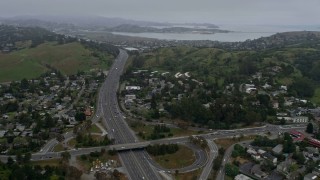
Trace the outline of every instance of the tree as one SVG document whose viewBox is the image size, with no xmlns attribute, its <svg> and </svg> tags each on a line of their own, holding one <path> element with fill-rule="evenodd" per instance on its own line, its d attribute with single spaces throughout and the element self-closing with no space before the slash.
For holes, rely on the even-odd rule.
<svg viewBox="0 0 320 180">
<path fill-rule="evenodd" d="M 284 133 L 284 139 L 283 152 L 286 153 L 291 153 L 295 152 L 296 148 L 294 143 L 293 142 L 292 137 L 288 134 L 290 133 Z"/>
<path fill-rule="evenodd" d="M 9 167 L 13 165 L 14 163 L 14 161 L 12 157 L 8 157 L 7 164 Z"/>
<path fill-rule="evenodd" d="M 239 168 L 236 166 L 228 163 L 227 165 L 226 163 L 225 170 L 225 174 L 233 178 L 238 174 L 239 174 Z"/>
<path fill-rule="evenodd" d="M 213 169 L 215 170 L 219 170 L 222 162 L 222 158 L 223 156 L 219 154 L 214 160 L 213 163 Z"/>
<path fill-rule="evenodd" d="M 67 171 L 67 175 L 66 173 L 67 179 L 73 180 L 76 180 L 80 179 L 81 175 L 82 175 L 82 171 L 73 166 L 68 166 Z"/>
<path fill-rule="evenodd" d="M 151 108 L 155 110 L 157 109 L 157 104 L 155 95 L 152 95 L 151 102 Z"/>
<path fill-rule="evenodd" d="M 19 164 L 23 162 L 23 158 L 21 153 L 18 153 L 16 156 L 16 160 Z"/>
<path fill-rule="evenodd" d="M 24 90 L 29 88 L 29 84 L 28 80 L 24 78 L 24 79 L 21 80 L 20 88 L 21 86 L 22 90 L 23 88 Z"/>
<path fill-rule="evenodd" d="M 62 151 L 61 156 L 63 161 L 68 162 L 71 157 L 70 153 L 67 151 L 63 152 Z"/>
<path fill-rule="evenodd" d="M 312 134 L 313 132 L 313 124 L 312 123 L 308 123 L 306 130 L 306 132 Z"/>
<path fill-rule="evenodd" d="M 23 158 L 23 162 L 25 163 L 29 163 L 31 158 L 31 153 L 26 153 Z"/>
<path fill-rule="evenodd" d="M 312 81 L 313 80 L 311 80 L 307 78 L 300 78 L 293 82 L 293 83 L 290 88 L 290 90 L 294 92 L 300 97 L 312 97 L 314 95 L 315 87 Z"/>
<path fill-rule="evenodd" d="M 75 116 L 75 120 L 79 121 L 83 121 L 86 120 L 86 116 L 85 113 L 81 112 L 77 112 Z"/>
<path fill-rule="evenodd" d="M 298 161 L 297 162 L 297 163 L 303 165 L 304 164 L 306 159 L 305 158 L 303 154 L 301 152 L 297 153 L 296 152 L 293 154 L 293 158 Z"/>
</svg>

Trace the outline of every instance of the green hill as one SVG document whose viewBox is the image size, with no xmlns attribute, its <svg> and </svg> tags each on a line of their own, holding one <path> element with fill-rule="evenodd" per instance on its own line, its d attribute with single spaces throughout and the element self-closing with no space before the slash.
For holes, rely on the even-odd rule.
<svg viewBox="0 0 320 180">
<path fill-rule="evenodd" d="M 304 36 L 285 36 L 285 33 L 280 35 L 289 42 L 295 43 L 284 43 L 278 46 L 261 50 L 236 50 L 213 48 L 203 48 L 183 47 L 161 48 L 132 58 L 132 69 L 143 69 L 156 70 L 162 72 L 168 71 L 172 73 L 183 72 L 190 72 L 193 78 L 205 83 L 210 87 L 222 92 L 227 85 L 231 83 L 241 84 L 242 83 L 251 83 L 247 80 L 257 73 L 261 73 L 263 77 L 267 78 L 267 82 L 279 85 L 284 85 L 288 86 L 290 95 L 303 98 L 307 98 L 316 103 L 320 103 L 319 99 L 320 95 L 320 39 L 316 38 L 307 42 Z M 271 41 L 276 44 L 278 43 L 272 36 L 264 40 Z M 310 87 L 310 92 L 306 92 L 306 87 Z M 307 82 L 308 86 L 304 86 L 303 82 Z M 295 40 L 290 40 L 294 37 L 298 38 Z M 310 33 L 306 35 L 313 37 Z M 273 70 L 281 68 L 279 71 Z"/>
<path fill-rule="evenodd" d="M 50 68 L 54 68 L 61 71 L 63 73 L 68 75 L 77 73 L 79 71 L 87 71 L 91 69 L 98 68 L 106 68 L 112 63 L 113 57 L 111 54 L 103 53 L 99 51 L 84 47 L 85 46 L 77 42 L 70 43 L 61 45 L 53 42 L 40 44 L 36 47 L 32 48 L 28 48 L 12 52 L 7 54 L 5 53 L 0 53 L 0 82 L 5 82 L 15 80 L 20 80 L 23 78 L 29 79 L 38 77 L 38 76 L 46 71 Z"/>
</svg>

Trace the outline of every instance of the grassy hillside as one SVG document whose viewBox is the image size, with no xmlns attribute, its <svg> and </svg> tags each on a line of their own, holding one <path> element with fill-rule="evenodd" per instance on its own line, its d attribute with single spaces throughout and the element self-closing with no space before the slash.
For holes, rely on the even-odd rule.
<svg viewBox="0 0 320 180">
<path fill-rule="evenodd" d="M 42 73 L 48 70 L 48 67 L 52 67 L 59 70 L 65 74 L 74 74 L 80 71 L 87 71 L 91 69 L 98 68 L 107 68 L 111 64 L 113 57 L 112 55 L 103 53 L 95 52 L 86 48 L 78 42 L 72 43 L 59 45 L 55 43 L 45 43 L 38 46 L 34 48 L 30 48 L 12 52 L 8 54 L 4 54 L 0 53 L 0 82 L 5 82 L 15 80 L 21 80 L 23 77 L 28 79 L 38 77 Z"/>
<path fill-rule="evenodd" d="M 318 46 L 314 47 L 304 45 L 300 46 L 296 45 L 295 47 L 290 46 L 260 51 L 249 50 L 237 51 L 212 48 L 197 48 L 185 47 L 163 48 L 132 58 L 132 64 L 134 69 L 144 69 L 157 70 L 161 72 L 169 71 L 173 73 L 182 72 L 190 72 L 193 78 L 207 83 L 209 86 L 218 88 L 222 91 L 227 84 L 231 83 L 250 83 L 246 80 L 251 76 L 258 72 L 263 74 L 264 77 L 273 77 L 267 81 L 272 81 L 277 84 L 291 86 L 298 79 L 305 78 L 310 79 L 316 89 L 313 98 L 309 98 L 315 103 L 319 103 L 320 71 L 320 49 Z M 271 68 L 280 67 L 280 72 L 275 73 Z M 270 76 L 273 72 L 275 74 Z"/>
</svg>

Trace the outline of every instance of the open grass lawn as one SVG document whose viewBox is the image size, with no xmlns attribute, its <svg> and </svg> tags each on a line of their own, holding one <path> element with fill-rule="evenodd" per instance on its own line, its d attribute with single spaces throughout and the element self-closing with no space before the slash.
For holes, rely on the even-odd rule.
<svg viewBox="0 0 320 180">
<path fill-rule="evenodd" d="M 75 138 L 71 138 L 73 139 L 70 139 L 67 143 L 70 147 L 74 148 L 77 142 Z"/>
<path fill-rule="evenodd" d="M 15 80 L 20 80 L 24 78 L 30 79 L 35 78 L 43 73 L 49 69 L 45 65 L 49 65 L 55 68 L 68 75 L 77 73 L 79 71 L 85 71 L 96 68 L 108 68 L 107 62 L 99 60 L 99 59 L 92 56 L 90 50 L 86 49 L 79 43 L 72 43 L 60 45 L 53 43 L 45 43 L 40 45 L 35 48 L 25 49 L 7 54 L 0 53 L 0 82 L 3 82 Z M 106 58 L 112 60 L 111 55 Z"/>
<path fill-rule="evenodd" d="M 233 144 L 237 143 L 241 141 L 252 140 L 256 137 L 255 135 L 251 135 L 249 136 L 245 136 L 239 140 L 238 138 L 233 138 L 217 139 L 213 141 L 219 146 L 225 149 L 226 149 L 232 145 Z"/>
<path fill-rule="evenodd" d="M 187 136 L 197 134 L 198 132 L 190 130 L 187 130 L 179 128 L 170 128 L 170 132 L 168 133 L 163 133 L 167 136 L 165 137 L 168 137 L 168 134 L 172 133 L 173 136 L 170 137 L 172 137 Z M 141 123 L 141 125 L 139 122 L 139 125 L 133 126 L 130 127 L 137 133 L 141 132 L 142 133 L 143 133 L 145 137 L 147 137 L 151 135 L 153 131 L 154 127 L 153 125 L 145 125 Z"/>
<path fill-rule="evenodd" d="M 62 159 L 52 159 L 48 160 L 44 160 L 36 161 L 32 162 L 33 165 L 39 165 L 43 167 L 47 165 L 50 166 L 60 166 L 60 160 Z"/>
<path fill-rule="evenodd" d="M 174 176 L 176 180 L 193 180 L 198 179 L 201 174 L 202 170 L 202 168 L 200 169 L 186 173 L 180 173 Z"/>
<path fill-rule="evenodd" d="M 318 104 L 316 105 L 320 105 L 320 87 L 318 87 L 315 91 L 315 93 L 311 100 L 312 102 Z"/>
<path fill-rule="evenodd" d="M 171 128 L 171 132 L 173 135 L 173 137 L 186 136 L 198 134 L 198 132 L 190 130 L 183 129 L 179 128 Z"/>
<path fill-rule="evenodd" d="M 104 136 L 96 135 L 91 135 L 92 138 L 97 141 L 100 141 L 104 139 Z"/>
<path fill-rule="evenodd" d="M 102 133 L 100 129 L 94 124 L 92 125 L 91 126 L 89 130 L 90 133 Z"/>
<path fill-rule="evenodd" d="M 64 151 L 65 150 L 62 144 L 60 143 L 58 144 L 54 147 L 53 151 L 56 152 Z"/>
<path fill-rule="evenodd" d="M 176 153 L 172 154 L 168 154 L 161 156 L 151 156 L 153 159 L 163 167 L 165 168 L 172 169 L 184 167 L 190 165 L 196 160 L 193 151 L 189 148 L 185 146 L 179 145 L 179 149 Z"/>
</svg>

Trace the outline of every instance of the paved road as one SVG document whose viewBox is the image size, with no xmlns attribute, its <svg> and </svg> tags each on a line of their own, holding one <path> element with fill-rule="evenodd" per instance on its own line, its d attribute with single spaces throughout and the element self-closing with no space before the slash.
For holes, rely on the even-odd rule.
<svg viewBox="0 0 320 180">
<path fill-rule="evenodd" d="M 225 152 L 222 162 L 221 166 L 216 177 L 217 180 L 224 179 L 225 177 L 225 165 L 228 163 L 232 153 L 235 144 L 243 144 L 252 142 L 252 140 L 246 140 L 248 141 L 244 141 L 236 143 L 229 147 Z"/>
<path fill-rule="evenodd" d="M 112 66 L 105 81 L 102 85 L 100 89 L 99 95 L 98 106 L 97 110 L 98 114 L 95 116 L 101 116 L 102 123 L 108 131 L 108 137 L 115 139 L 115 144 L 121 144 L 138 142 L 138 138 L 136 137 L 134 133 L 129 127 L 124 119 L 123 115 L 119 108 L 117 97 L 117 93 L 119 84 L 120 77 L 128 57 L 128 54 L 124 50 L 120 50 L 119 54 Z M 144 150 L 132 150 L 119 152 L 119 156 L 122 163 L 126 169 L 128 173 L 128 178 L 133 180 L 148 179 L 160 179 L 159 175 L 153 168 L 146 159 L 145 155 Z"/>
<path fill-rule="evenodd" d="M 204 180 L 208 179 L 209 176 L 213 166 L 213 162 L 216 157 L 217 157 L 218 153 L 218 148 L 216 144 L 211 140 L 210 139 L 206 139 L 210 152 L 209 150 L 209 156 L 208 161 L 201 174 L 199 178 L 199 180 Z"/>
</svg>

